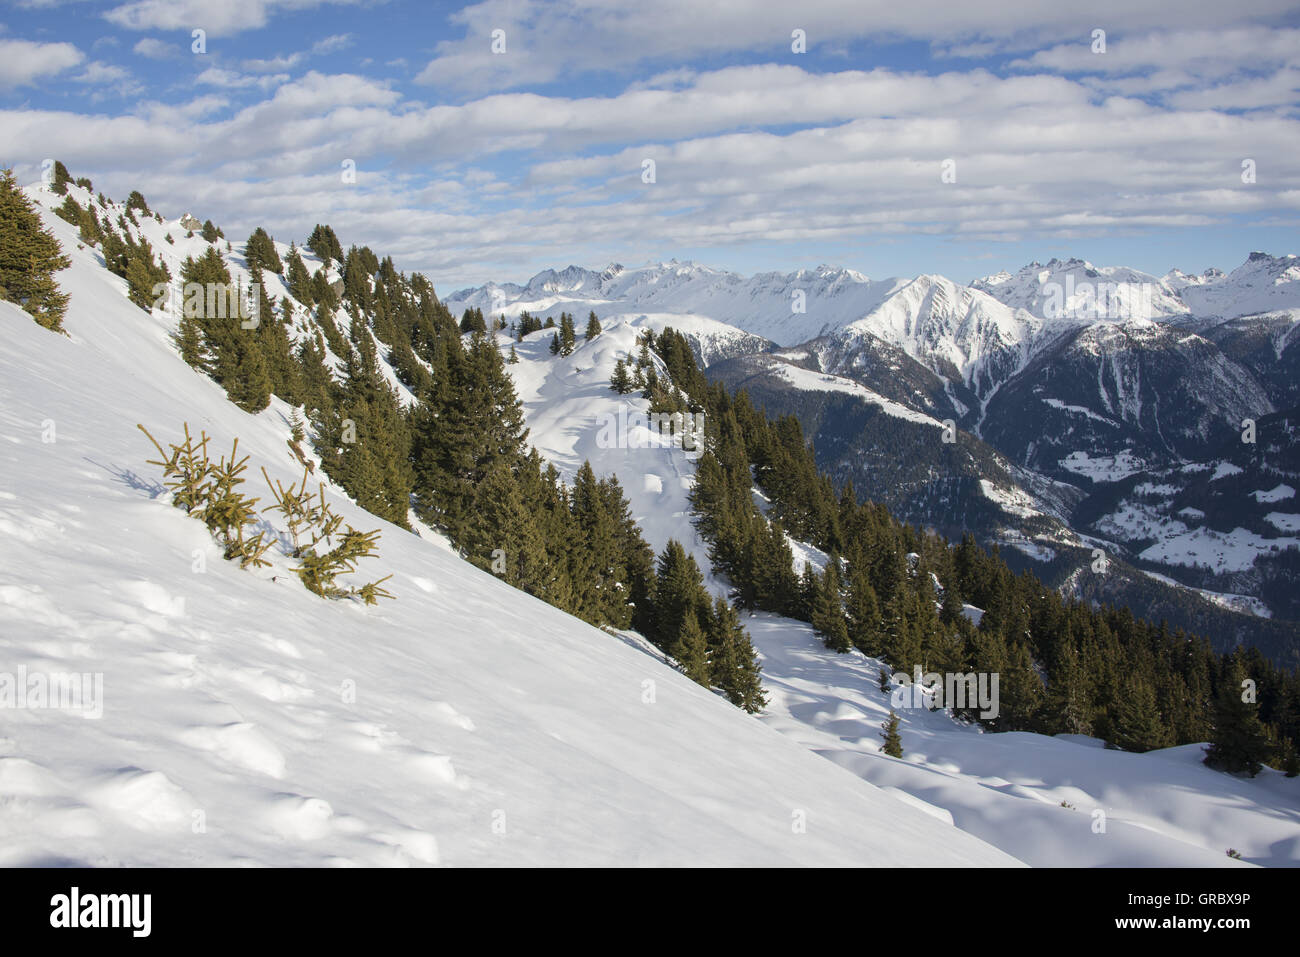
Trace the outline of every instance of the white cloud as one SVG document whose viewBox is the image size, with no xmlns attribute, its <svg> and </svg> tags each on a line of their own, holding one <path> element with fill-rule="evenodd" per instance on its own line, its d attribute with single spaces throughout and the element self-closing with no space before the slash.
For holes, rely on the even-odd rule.
<svg viewBox="0 0 1300 957">
<path fill-rule="evenodd" d="M 205 29 L 209 36 L 226 36 L 265 27 L 273 15 L 279 12 L 314 8 L 326 4 L 352 4 L 361 0 L 223 0 L 219 4 L 208 0 L 132 0 L 106 11 L 103 17 L 120 27 L 131 30 L 183 30 L 189 32 L 197 28 Z"/>
<path fill-rule="evenodd" d="M 395 255 L 403 268 L 445 271 L 558 256 L 587 262 L 648 248 L 720 247 L 746 243 L 880 241 L 917 234 L 988 243 L 1028 237 L 1068 237 L 1211 225 L 1233 216 L 1287 218 L 1300 208 L 1300 119 L 1281 111 L 1233 115 L 1199 102 L 1155 104 L 1129 96 L 1099 95 L 1090 78 L 957 72 L 935 75 L 879 70 L 815 74 L 784 64 L 669 74 L 612 95 L 575 98 L 519 93 L 492 95 L 458 105 L 424 106 L 370 77 L 312 72 L 293 80 L 212 69 L 198 78 L 209 87 L 268 91 L 232 114 L 221 97 L 205 97 L 180 106 L 142 105 L 138 116 L 110 118 L 44 111 L 0 112 L 0 126 L 41 155 L 67 156 L 114 189 L 140 188 L 140 168 L 148 168 L 147 194 L 180 207 L 200 206 L 230 231 L 244 232 L 259 224 L 301 238 L 315 221 L 330 221 L 341 234 Z M 1276 99 L 1296 77 L 1282 68 L 1258 89 L 1235 86 L 1237 101 Z M 1242 145 L 1268 174 L 1249 187 L 1239 182 Z M 342 185 L 338 165 L 346 158 L 358 162 L 358 186 Z M 641 160 L 656 159 L 657 183 L 641 183 Z M 940 163 L 956 160 L 957 183 L 940 182 Z M 522 150 L 491 165 L 481 159 Z"/>
<path fill-rule="evenodd" d="M 212 86 L 229 89 L 256 87 L 267 90 L 290 80 L 287 74 L 252 76 L 215 67 L 211 67 L 199 74 L 195 79 L 196 84 Z"/>
<path fill-rule="evenodd" d="M 1072 39 L 1089 42 L 1093 25 L 1122 24 L 1127 31 L 1168 28 L 1171 12 L 1161 4 L 1136 4 L 1128 0 L 1092 0 L 1083 24 L 1076 6 L 1059 0 L 987 0 L 955 4 L 950 0 L 912 0 L 906 3 L 876 4 L 850 0 L 806 0 L 793 7 L 776 4 L 723 3 L 703 4 L 695 0 L 657 0 L 653 3 L 616 3 L 593 0 L 485 0 L 451 16 L 465 31 L 464 38 L 439 44 L 436 57 L 418 74 L 420 82 L 461 90 L 513 89 L 591 70 L 627 71 L 649 60 L 677 64 L 705 55 L 734 52 L 789 59 L 792 28 L 804 29 L 810 49 L 841 50 L 849 42 L 917 39 L 983 56 L 995 49 L 1034 49 Z M 1180 29 L 1213 29 L 1252 21 L 1274 24 L 1292 12 L 1293 0 L 1244 0 L 1230 5 L 1208 0 L 1190 0 L 1179 5 L 1176 14 Z M 506 54 L 492 54 L 492 31 L 505 30 Z"/>
<path fill-rule="evenodd" d="M 151 59 L 166 59 L 176 57 L 179 51 L 174 45 L 153 37 L 146 37 L 138 41 L 132 49 L 135 54 Z"/>
<path fill-rule="evenodd" d="M 349 47 L 353 41 L 353 34 L 340 34 L 327 37 L 313 44 L 310 50 L 266 59 L 251 59 L 243 61 L 242 68 L 256 72 L 273 72 L 291 69 L 313 56 L 327 55 Z"/>
<path fill-rule="evenodd" d="M 84 60 L 84 56 L 74 45 L 64 42 L 46 43 L 15 39 L 0 39 L 0 88 L 9 88 L 29 85 L 42 78 L 56 75 L 78 65 Z"/>
</svg>

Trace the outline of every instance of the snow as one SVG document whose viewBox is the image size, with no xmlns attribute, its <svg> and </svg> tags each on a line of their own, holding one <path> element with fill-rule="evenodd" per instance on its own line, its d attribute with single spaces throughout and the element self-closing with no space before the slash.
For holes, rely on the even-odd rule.
<svg viewBox="0 0 1300 957">
<path fill-rule="evenodd" d="M 185 419 L 223 445 L 237 435 L 253 466 L 287 482 L 297 477 L 281 406 L 250 417 L 178 358 L 167 339 L 167 320 L 138 310 L 62 223 L 46 217 L 75 262 L 58 280 L 72 298 L 65 338 L 41 329 L 11 305 L 0 303 L 8 337 L 0 358 L 0 582 L 0 660 L 4 668 L 103 674 L 104 711 L 98 720 L 62 711 L 8 710 L 0 738 L 0 865 L 45 864 L 183 866 L 291 865 L 882 865 L 907 862 L 921 846 L 944 864 L 1006 866 L 1014 859 L 836 768 L 638 649 L 513 590 L 438 546 L 363 513 L 334 492 L 331 497 L 350 522 L 383 531 L 376 570 L 394 572 L 397 600 L 374 607 L 320 600 L 285 574 L 286 560 L 255 574 L 223 561 L 203 527 L 164 502 L 138 421 L 172 437 Z M 41 442 L 45 422 L 55 423 L 57 441 Z"/>
<path fill-rule="evenodd" d="M 671 261 L 630 268 L 612 265 L 599 273 L 574 267 L 564 270 L 565 282 L 557 283 L 551 270 L 540 273 L 525 285 L 507 284 L 460 290 L 451 294 L 446 302 L 455 314 L 472 305 L 510 317 L 526 310 L 536 315 L 555 315 L 562 309 L 581 315 L 594 308 L 598 314 L 643 312 L 706 317 L 782 345 L 795 345 L 840 328 L 864 315 L 908 280 L 873 281 L 851 270 L 826 266 L 784 274 L 770 273 L 746 277 L 694 263 Z M 802 294 L 806 311 L 795 311 L 796 299 Z"/>
<path fill-rule="evenodd" d="M 1194 592 L 1211 602 L 1231 611 L 1263 618 L 1272 618 L 1272 612 L 1261 599 L 1251 596 L 1234 593 L 1216 591 L 1188 586 L 1170 577 L 1147 570 L 1143 574 L 1167 585 Z"/>
<path fill-rule="evenodd" d="M 1223 478 L 1240 474 L 1244 471 L 1232 463 L 1225 461 L 1221 461 L 1216 465 L 1215 470 L 1209 481 L 1217 481 Z"/>
<path fill-rule="evenodd" d="M 1006 512 L 1021 518 L 1029 518 L 1041 515 L 1043 513 L 1034 507 L 1034 499 L 1023 491 L 1017 488 L 1010 489 L 997 485 L 986 479 L 980 479 L 981 492 L 986 498 L 995 503 Z"/>
<path fill-rule="evenodd" d="M 972 283 L 973 287 L 983 290 L 1008 305 L 1048 320 L 1075 318 L 1104 321 L 1147 320 L 1184 314 L 1189 310 L 1165 282 L 1151 275 L 1126 267 L 1096 267 L 1091 263 L 1077 258 L 1064 261 L 1054 259 L 1045 266 L 1035 262 L 1024 267 L 1013 276 L 1005 272 Z"/>
<path fill-rule="evenodd" d="M 1032 262 L 1013 275 L 1004 271 L 970 284 L 991 295 L 1007 304 L 1046 319 L 1075 316 L 1103 320 L 1162 320 L 1191 315 L 1207 318 L 1227 318 L 1283 311 L 1300 306 L 1300 260 L 1294 255 L 1275 257 L 1253 252 L 1246 262 L 1227 274 L 1215 269 L 1196 276 L 1173 269 L 1161 279 L 1126 266 L 1098 267 L 1082 259 L 1053 260 L 1046 265 Z"/>
<path fill-rule="evenodd" d="M 1099 415 L 1086 407 L 1068 404 L 1058 398 L 1045 398 L 1041 401 L 1053 408 L 1084 416 L 1115 428 L 1118 424 L 1112 420 Z"/>
<path fill-rule="evenodd" d="M 904 757 L 898 760 L 881 754 L 880 730 L 891 709 L 890 696 L 878 688 L 879 662 L 854 651 L 841 656 L 827 650 L 808 626 L 760 613 L 744 620 L 760 653 L 772 703 L 761 720 L 881 788 L 892 788 L 951 816 L 954 832 L 967 831 L 1035 866 L 1239 866 L 1225 855 L 1230 846 L 1255 864 L 1300 864 L 1300 783 L 1268 768 L 1253 780 L 1218 774 L 1201 765 L 1202 745 L 1191 745 L 1138 755 L 1099 747 L 1095 739 L 1072 735 L 1052 737 L 1026 733 L 985 734 L 977 727 L 957 723 L 945 712 L 898 708 Z M 1094 832 L 1098 810 L 1104 815 L 1105 833 Z"/>
<path fill-rule="evenodd" d="M 1263 253 L 1252 253 L 1245 263 L 1227 274 L 1214 270 L 1199 276 L 1190 276 L 1174 271 L 1165 277 L 1166 281 L 1186 305 L 1188 311 L 1198 316 L 1231 318 L 1292 309 L 1300 305 L 1300 260 L 1294 254 L 1278 257 L 1269 256 Z"/>
<path fill-rule="evenodd" d="M 1116 482 L 1145 469 L 1145 463 L 1126 449 L 1113 456 L 1092 455 L 1085 451 L 1075 450 L 1058 463 L 1061 468 L 1088 478 L 1095 482 Z"/>
<path fill-rule="evenodd" d="M 1141 756 L 1103 749 L 1095 739 L 1080 736 L 992 735 L 955 722 L 948 715 L 908 710 L 900 713 L 906 754 L 901 762 L 880 754 L 879 730 L 889 711 L 889 699 L 877 689 L 879 663 L 856 652 L 837 656 L 803 623 L 760 612 L 743 619 L 762 658 L 764 683 L 771 700 L 762 722 L 957 832 L 976 836 L 1032 864 L 1056 866 L 1238 866 L 1224 854 L 1230 845 L 1256 863 L 1300 863 L 1300 786 L 1271 771 L 1250 782 L 1215 774 L 1199 764 L 1199 745 Z M 597 475 L 617 472 L 625 489 L 640 488 L 639 474 L 664 472 L 664 459 L 682 455 L 680 450 L 606 450 L 583 438 L 581 418 L 638 397 L 617 397 L 604 386 L 618 356 L 627 352 L 643 319 L 617 315 L 593 343 L 579 343 L 571 360 L 550 356 L 543 346 L 519 348 L 521 363 L 510 368 L 525 402 L 532 444 L 568 474 L 575 468 L 575 449 L 590 457 Z M 690 544 L 713 592 L 724 593 L 727 584 L 708 573 L 707 548 L 696 538 L 684 495 L 663 503 L 633 498 L 634 509 L 656 549 L 671 536 Z M 821 571 L 827 556 L 808 545 L 790 539 L 797 570 L 807 561 Z M 1107 814 L 1106 834 L 1093 834 L 1093 810 Z M 1021 545 L 1050 560 L 1052 549 L 1027 540 Z M 966 604 L 963 613 L 977 625 L 983 610 Z M 592 371 L 592 382 L 573 372 L 573 364 Z M 765 509 L 767 501 L 756 489 L 755 500 Z M 688 475 L 690 462 L 676 463 Z"/>
<path fill-rule="evenodd" d="M 884 397 L 853 380 L 780 363 L 771 366 L 772 372 L 796 388 L 805 391 L 840 392 L 856 396 L 881 409 L 890 416 L 919 424 L 935 427 L 942 430 L 946 427 L 937 420 Z"/>
<path fill-rule="evenodd" d="M 42 330 L 9 304 L 0 303 L 9 334 L 0 362 L 0 666 L 103 674 L 103 717 L 30 710 L 8 711 L 0 738 L 0 865 L 733 865 L 1234 866 L 1300 863 L 1300 783 L 1267 769 L 1251 781 L 1206 770 L 1197 744 L 1139 756 L 1104 749 L 1079 736 L 989 735 L 940 713 L 902 709 L 903 759 L 881 755 L 879 730 L 891 703 L 877 687 L 878 661 L 828 652 L 807 625 L 765 614 L 747 618 L 772 702 L 763 717 L 750 717 L 671 669 L 639 635 L 601 632 L 520 593 L 457 558 L 443 541 L 410 534 L 365 514 L 332 489 L 334 505 L 359 527 L 382 529 L 377 575 L 393 571 L 396 600 L 373 607 L 317 599 L 286 574 L 287 560 L 254 574 L 225 563 L 202 526 L 164 503 L 137 420 L 170 437 L 185 419 L 223 445 L 237 435 L 254 468 L 295 480 L 283 403 L 250 417 L 181 361 L 168 341 L 172 317 L 138 310 L 66 223 L 45 216 L 75 264 L 58 279 L 72 296 L 67 339 Z M 710 569 L 688 513 L 694 461 L 681 447 L 599 447 L 599 417 L 646 405 L 607 388 L 615 359 L 633 352 L 639 328 L 684 324 L 681 314 L 598 311 L 606 331 L 567 358 L 549 356 L 546 332 L 518 345 L 514 375 L 535 446 L 570 478 L 587 458 L 600 475 L 616 473 L 655 549 L 675 536 Z M 568 273 L 541 284 L 587 288 L 589 278 Z M 690 285 L 690 268 L 671 266 L 661 281 Z M 688 335 L 729 335 L 701 318 Z M 799 558 L 824 565 L 825 555 L 803 546 Z M 866 281 L 823 273 L 826 284 Z M 40 441 L 50 422 L 58 440 Z"/>
<path fill-rule="evenodd" d="M 1266 521 L 1283 531 L 1288 532 L 1300 532 L 1300 514 L 1275 512 L 1270 512 L 1264 517 Z"/>
<path fill-rule="evenodd" d="M 1207 568 L 1214 572 L 1242 572 L 1252 568 L 1258 555 L 1300 547 L 1300 538 L 1266 538 L 1241 527 L 1225 533 L 1204 527 L 1193 529 L 1164 535 L 1161 540 L 1142 551 L 1139 556 L 1143 560 L 1169 565 Z M 1179 523 L 1169 523 L 1174 530 Z"/>
<path fill-rule="evenodd" d="M 1270 490 L 1266 491 L 1257 490 L 1251 493 L 1258 503 L 1274 503 L 1295 497 L 1295 491 L 1294 487 L 1284 484 L 1280 484 Z"/>
<path fill-rule="evenodd" d="M 1140 496 L 1155 496 L 1166 497 L 1175 495 L 1181 490 L 1176 486 L 1165 483 L 1142 482 L 1134 486 L 1133 493 Z"/>
</svg>

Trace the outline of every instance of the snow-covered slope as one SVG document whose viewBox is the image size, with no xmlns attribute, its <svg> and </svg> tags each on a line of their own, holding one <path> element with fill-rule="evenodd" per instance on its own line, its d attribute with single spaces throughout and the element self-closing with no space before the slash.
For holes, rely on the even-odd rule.
<svg viewBox="0 0 1300 957">
<path fill-rule="evenodd" d="M 1073 258 L 1063 261 L 1054 258 L 1044 265 L 1036 262 L 1027 265 L 1013 275 L 1005 272 L 974 281 L 971 285 L 1011 307 L 1024 310 L 1040 318 L 1069 318 L 1103 320 L 1157 319 L 1162 317 L 1182 315 L 1189 310 L 1164 281 L 1143 272 L 1126 267 L 1097 267 L 1084 260 Z"/>
<path fill-rule="evenodd" d="M 1300 309 L 1300 258 L 1293 254 L 1276 257 L 1258 251 L 1252 252 L 1245 263 L 1226 274 L 1216 269 L 1197 275 L 1188 275 L 1175 270 L 1165 276 L 1165 281 L 1187 306 L 1187 311 L 1199 317 L 1214 318 L 1230 318 L 1286 310 Z"/>
<path fill-rule="evenodd" d="M 973 727 L 956 725 L 946 713 L 898 705 L 912 702 L 907 693 L 883 692 L 878 687 L 879 662 L 854 651 L 840 657 L 827 651 L 808 626 L 761 613 L 745 621 L 762 656 L 771 700 L 763 721 L 882 788 L 899 791 L 940 817 L 1036 866 L 1213 866 L 1233 863 L 1226 855 L 1227 848 L 1238 850 L 1246 861 L 1273 866 L 1300 865 L 1300 783 L 1269 769 L 1253 780 L 1230 777 L 1204 767 L 1202 746 L 1190 745 L 1137 755 L 1106 749 L 1100 740 L 1068 735 L 1054 737 L 1025 733 L 986 734 Z M 878 729 L 893 707 L 901 717 L 903 759 L 882 755 Z"/>
<path fill-rule="evenodd" d="M 1254 780 L 1235 779 L 1204 768 L 1200 745 L 1138 755 L 1104 749 L 1100 741 L 1028 734 L 988 734 L 923 709 L 900 708 L 905 756 L 899 761 L 881 754 L 879 730 L 893 704 L 876 686 L 880 663 L 855 652 L 841 656 L 827 650 L 807 624 L 759 613 L 743 619 L 762 658 L 764 684 L 771 698 L 763 722 L 943 823 L 974 835 L 1032 864 L 1054 866 L 1233 866 L 1226 849 L 1241 851 L 1244 861 L 1270 865 L 1300 865 L 1300 783 L 1267 768 Z M 601 447 L 594 424 L 605 417 L 646 412 L 640 396 L 618 396 L 607 388 L 616 361 L 634 352 L 637 332 L 668 320 L 616 314 L 602 319 L 606 330 L 566 358 L 549 355 L 546 332 L 517 347 L 520 363 L 508 367 L 524 402 L 531 442 L 569 477 L 588 459 L 598 475 L 617 474 L 649 541 L 658 549 L 672 536 L 692 550 L 714 593 L 725 594 L 727 583 L 710 574 L 706 546 L 693 527 L 687 498 L 694 467 L 682 449 Z M 851 382 L 787 366 L 799 387 L 844 391 L 883 406 L 895 405 Z M 821 568 L 827 556 L 795 542 L 796 566 L 807 560 Z M 917 416 L 928 429 L 939 424 Z M 1092 830 L 1100 818 L 1105 831 Z"/>
<path fill-rule="evenodd" d="M 237 435 L 253 466 L 287 482 L 295 477 L 282 405 L 248 416 L 179 359 L 168 339 L 172 321 L 136 308 L 90 250 L 78 250 L 71 226 L 46 216 L 74 263 L 58 280 L 71 295 L 66 338 L 41 329 L 15 307 L 0 303 L 6 333 L 0 368 L 0 672 L 103 674 L 103 717 L 30 709 L 0 713 L 0 864 L 177 865 L 292 864 L 1013 864 L 1014 859 L 836 768 L 632 646 L 519 593 L 432 543 L 372 518 L 334 495 L 341 511 L 358 527 L 383 529 L 377 573 L 393 572 L 397 600 L 374 607 L 320 600 L 287 574 L 287 559 L 257 574 L 225 562 L 201 525 L 165 503 L 138 421 L 171 438 L 185 420 L 224 447 Z"/>
<path fill-rule="evenodd" d="M 466 308 L 480 308 L 487 314 L 512 316 L 525 309 L 536 315 L 551 315 L 562 309 L 573 311 L 595 308 L 598 314 L 652 312 L 704 316 L 783 345 L 792 345 L 838 329 L 866 314 L 907 280 L 872 281 L 855 271 L 826 266 L 784 274 L 766 273 L 747 278 L 735 273 L 717 270 L 696 263 L 671 261 L 631 269 L 615 263 L 599 273 L 571 265 L 562 271 L 548 270 L 533 277 L 526 285 L 496 284 L 453 292 L 445 302 L 455 314 Z"/>
<path fill-rule="evenodd" d="M 905 759 L 878 754 L 878 729 L 888 704 L 874 686 L 874 661 L 829 653 L 803 624 L 762 616 L 745 620 L 763 657 L 770 710 L 756 720 L 679 675 L 637 640 L 592 629 L 460 561 L 441 542 L 400 531 L 331 496 L 352 523 L 384 532 L 374 574 L 392 573 L 397 600 L 373 608 L 311 596 L 287 572 L 287 559 L 254 574 L 224 562 L 202 526 L 164 503 L 137 420 L 170 437 L 185 419 L 224 446 L 236 434 L 252 465 L 286 481 L 297 477 L 282 403 L 250 417 L 175 355 L 170 316 L 138 310 L 91 250 L 77 250 L 73 227 L 45 215 L 75 264 L 58 278 L 72 297 L 65 338 L 41 330 L 16 308 L 0 303 L 7 334 L 0 367 L 0 671 L 102 673 L 103 717 L 37 710 L 0 711 L 0 864 L 954 864 L 1232 864 L 1226 846 L 1258 864 L 1300 863 L 1300 793 L 1273 771 L 1244 782 L 1203 769 L 1195 747 L 1135 756 L 1032 735 L 985 735 L 924 711 L 902 710 Z M 567 358 L 550 356 L 544 332 L 519 345 L 514 375 L 537 447 L 569 475 L 590 458 L 598 474 L 617 473 L 652 545 L 676 536 L 709 568 L 686 504 L 694 464 L 683 449 L 600 441 L 600 421 L 611 414 L 629 439 L 645 401 L 607 389 L 615 360 L 634 351 L 638 329 L 674 325 L 702 344 L 727 330 L 676 313 L 599 308 L 605 332 Z M 154 249 L 183 258 L 182 234 Z M 1110 822 L 1104 836 L 1089 827 L 1099 807 Z"/>
</svg>

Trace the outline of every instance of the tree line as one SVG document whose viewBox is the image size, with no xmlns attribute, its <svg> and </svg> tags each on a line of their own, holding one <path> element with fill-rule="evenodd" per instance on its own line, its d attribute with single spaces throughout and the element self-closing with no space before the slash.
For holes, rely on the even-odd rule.
<svg viewBox="0 0 1300 957">
<path fill-rule="evenodd" d="M 994 550 L 982 550 L 969 533 L 957 544 L 895 520 L 881 504 L 860 500 L 850 481 L 838 490 L 816 468 L 813 450 L 794 415 L 769 420 L 741 388 L 734 395 L 702 374 L 686 337 L 668 328 L 649 341 L 693 411 L 706 412 L 706 440 L 692 495 L 698 529 L 708 538 L 714 569 L 730 579 L 736 604 L 809 621 L 829 649 L 844 652 L 854 648 L 906 673 L 999 673 L 1001 706 L 996 718 L 980 718 L 973 707 L 963 714 L 995 730 L 1090 734 L 1127 750 L 1140 751 L 1210 740 L 1209 764 L 1229 770 L 1255 771 L 1261 763 L 1300 772 L 1300 677 L 1277 666 L 1253 648 L 1218 656 L 1204 639 L 1135 618 L 1127 608 L 1096 607 L 1064 597 L 1027 572 L 1016 575 Z M 790 539 L 812 544 L 828 555 L 821 573 L 809 563 L 796 575 Z M 755 502 L 755 488 L 767 499 L 763 508 Z"/>
</svg>

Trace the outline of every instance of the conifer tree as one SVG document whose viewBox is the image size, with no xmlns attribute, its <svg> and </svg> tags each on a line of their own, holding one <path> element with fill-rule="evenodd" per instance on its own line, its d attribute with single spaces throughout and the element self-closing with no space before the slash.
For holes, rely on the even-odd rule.
<svg viewBox="0 0 1300 957">
<path fill-rule="evenodd" d="M 309 413 L 322 414 L 329 411 L 333 406 L 332 395 L 333 379 L 325 363 L 326 352 L 322 334 L 318 331 L 315 336 L 304 337 L 299 343 L 295 356 L 299 372 L 298 377 L 303 406 Z"/>
<path fill-rule="evenodd" d="M 151 216 L 152 214 L 143 195 L 137 190 L 133 190 L 129 195 L 126 204 L 127 211 L 138 210 L 147 216 Z"/>
<path fill-rule="evenodd" d="M 477 520 L 469 527 L 462 549 L 471 562 L 502 577 L 508 583 L 533 595 L 543 595 L 546 581 L 548 558 L 545 543 L 532 511 L 525 501 L 523 492 L 509 464 L 503 460 L 493 464 L 477 491 L 474 506 Z"/>
<path fill-rule="evenodd" d="M 1122 683 L 1116 691 L 1114 702 L 1110 712 L 1109 741 L 1126 751 L 1143 752 L 1164 745 L 1164 730 L 1153 685 L 1144 676 L 1130 671 L 1125 675 Z"/>
<path fill-rule="evenodd" d="M 688 610 L 681 623 L 675 640 L 670 647 L 670 651 L 683 673 L 697 683 L 705 687 L 710 687 L 710 670 L 708 658 L 708 643 L 694 610 Z"/>
<path fill-rule="evenodd" d="M 320 258 L 327 267 L 332 260 L 342 264 L 344 256 L 340 242 L 330 226 L 317 223 L 305 246 Z"/>
<path fill-rule="evenodd" d="M 1239 655 L 1235 654 L 1226 660 L 1213 708 L 1211 741 L 1206 749 L 1205 764 L 1213 769 L 1233 773 L 1244 773 L 1253 778 L 1268 758 L 1270 750 L 1266 732 L 1260 721 L 1258 704 L 1250 700 L 1244 688 L 1245 672 Z"/>
<path fill-rule="evenodd" d="M 745 631 L 735 610 L 726 600 L 719 597 L 714 600 L 712 619 L 709 627 L 711 644 L 710 671 L 712 684 L 722 689 L 732 704 L 750 713 L 758 713 L 767 703 L 761 684 L 761 668 L 749 637 Z"/>
<path fill-rule="evenodd" d="M 55 161 L 53 169 L 53 176 L 50 187 L 53 192 L 60 195 L 67 195 L 67 184 L 72 181 L 72 177 L 64 164 L 60 161 Z"/>
<path fill-rule="evenodd" d="M 851 647 L 841 600 L 839 575 L 837 568 L 838 560 L 833 558 L 826 565 L 825 573 L 818 577 L 810 610 L 810 619 L 814 629 L 821 636 L 827 648 L 840 653 L 847 652 Z"/>
<path fill-rule="evenodd" d="M 620 357 L 617 361 L 611 377 L 611 389 L 620 395 L 627 394 L 632 391 L 631 382 L 627 370 L 626 364 L 624 359 Z"/>
<path fill-rule="evenodd" d="M 445 372 L 435 375 L 434 387 L 426 394 L 416 417 L 412 449 L 415 476 L 416 511 L 422 519 L 445 528 L 454 543 L 463 539 L 468 524 L 473 521 L 472 505 L 477 486 L 499 459 L 513 465 L 523 457 L 526 433 L 521 406 L 498 349 L 484 334 L 474 333 L 466 350 L 454 336 L 446 342 Z"/>
<path fill-rule="evenodd" d="M 881 613 L 879 603 L 867 571 L 858 561 L 850 565 L 850 586 L 847 606 L 849 629 L 849 638 L 854 647 L 871 657 L 878 657 L 881 653 Z"/>
<path fill-rule="evenodd" d="M 1085 682 L 1085 678 L 1072 637 L 1068 631 L 1059 644 L 1050 672 L 1044 705 L 1045 719 L 1049 726 L 1047 730 L 1052 733 L 1092 734 L 1092 712 L 1089 692 Z"/>
<path fill-rule="evenodd" d="M 53 274 L 70 266 L 70 260 L 62 252 L 60 244 L 44 227 L 31 202 L 19 187 L 10 168 L 0 171 L 0 297 L 18 305 L 31 315 L 38 325 L 60 333 L 69 297 L 60 291 Z"/>
<path fill-rule="evenodd" d="M 228 398 L 247 411 L 257 413 L 268 406 L 271 392 L 271 382 L 256 329 L 262 318 L 243 317 L 243 291 L 233 286 L 226 264 L 217 250 L 211 247 L 198 259 L 189 256 L 182 267 L 181 279 L 185 292 L 184 307 L 187 317 L 196 321 L 203 340 L 203 369 L 226 390 Z"/>
<path fill-rule="evenodd" d="M 881 736 L 884 742 L 882 749 L 886 755 L 897 758 L 903 757 L 903 751 L 899 729 L 899 719 L 895 712 L 891 710 L 888 718 L 882 726 Z"/>
<path fill-rule="evenodd" d="M 86 213 L 77 201 L 69 194 L 62 204 L 54 210 L 55 214 L 70 224 L 80 226 Z"/>
<path fill-rule="evenodd" d="M 573 317 L 566 313 L 562 313 L 559 335 L 559 350 L 560 354 L 567 357 L 573 354 L 576 342 L 576 335 Z"/>
<path fill-rule="evenodd" d="M 1001 674 L 999 689 L 999 713 L 996 726 L 1000 730 L 1035 730 L 1038 712 L 1044 698 L 1044 686 L 1035 666 L 1027 644 L 1024 640 L 1013 640 L 1007 643 L 1007 663 Z M 1144 712 L 1152 718 L 1158 719 L 1153 700 L 1150 710 Z"/>
<path fill-rule="evenodd" d="M 558 355 L 561 351 L 561 345 L 558 333 L 553 334 L 549 349 L 552 355 Z"/>
<path fill-rule="evenodd" d="M 272 238 L 265 229 L 259 226 L 254 231 L 247 241 L 245 249 L 245 259 L 250 271 L 256 266 L 273 273 L 279 274 L 283 272 L 283 265 Z"/>
<path fill-rule="evenodd" d="M 507 362 L 511 365 L 518 364 L 520 360 L 517 354 L 514 344 L 512 342 Z"/>
<path fill-rule="evenodd" d="M 591 622 L 625 623 L 628 619 L 624 569 L 620 552 L 615 517 L 609 510 L 606 489 L 596 479 L 589 462 L 585 462 L 576 475 L 571 494 L 570 507 L 579 539 L 570 548 L 570 577 L 575 586 L 576 614 Z"/>
<path fill-rule="evenodd" d="M 488 332 L 485 318 L 480 308 L 468 308 L 464 311 L 459 327 L 462 334 L 478 332 L 483 333 Z"/>
<path fill-rule="evenodd" d="M 697 620 L 708 615 L 711 603 L 703 585 L 702 576 L 693 556 L 688 555 L 678 541 L 670 539 L 658 559 L 656 581 L 654 591 L 655 621 L 652 633 L 646 636 L 666 651 L 680 633 L 688 614 L 693 614 Z"/>
<path fill-rule="evenodd" d="M 593 309 L 589 314 L 588 320 L 585 332 L 585 340 L 590 341 L 599 335 L 602 329 L 601 325 Z"/>
</svg>

